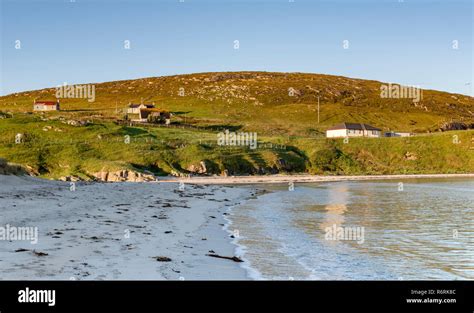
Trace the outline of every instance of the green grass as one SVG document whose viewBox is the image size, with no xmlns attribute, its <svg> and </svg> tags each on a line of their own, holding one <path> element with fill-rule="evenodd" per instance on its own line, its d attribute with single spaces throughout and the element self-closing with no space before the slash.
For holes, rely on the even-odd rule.
<svg viewBox="0 0 474 313">
<path fill-rule="evenodd" d="M 281 172 L 326 174 L 335 175 L 421 173 L 459 173 L 474 172 L 472 142 L 473 131 L 434 133 L 444 122 L 455 121 L 474 123 L 474 98 L 466 96 L 430 90 L 423 90 L 423 99 L 417 107 L 408 99 L 384 99 L 380 97 L 380 82 L 317 74 L 290 73 L 239 72 L 235 73 L 206 73 L 111 82 L 96 84 L 96 101 L 91 103 L 84 99 L 61 99 L 61 111 L 42 114 L 31 114 L 33 99 L 54 99 L 55 88 L 18 93 L 0 97 L 0 158 L 29 167 L 29 170 L 43 177 L 56 178 L 68 175 L 75 175 L 87 179 L 97 171 L 126 169 L 149 170 L 162 175 L 173 172 L 188 173 L 187 169 L 204 161 L 210 174 L 221 174 L 225 169 L 231 174 L 260 174 Z M 408 138 L 352 139 L 346 145 L 342 139 L 327 140 L 324 135 L 326 128 L 341 122 L 364 122 L 386 130 L 418 132 L 419 136 Z M 171 111 L 173 127 L 131 127 L 114 123 L 117 119 L 121 119 L 129 102 L 139 103 L 142 98 L 145 103 L 155 102 L 156 106 Z M 257 132 L 260 145 L 256 151 L 245 147 L 217 147 L 216 133 L 224 129 L 239 131 Z M 59 119 L 91 121 L 90 125 L 77 127 L 65 124 Z M 18 132 L 24 134 L 24 142 L 15 145 L 15 136 Z M 320 123 L 317 122 L 317 97 L 320 97 Z M 288 90 L 291 86 L 298 92 L 290 97 Z M 179 88 L 185 88 L 185 97 L 178 95 Z M 453 144 L 453 135 L 459 136 L 459 144 Z M 415 160 L 405 158 L 406 153 L 417 156 Z M 124 138 L 130 135 L 130 143 L 125 145 Z M 52 129 L 43 130 L 47 126 Z"/>
<path fill-rule="evenodd" d="M 118 125 L 111 122 L 96 123 L 86 126 L 77 127 L 64 124 L 59 121 L 43 121 L 36 115 L 18 114 L 13 118 L 3 119 L 0 123 L 0 157 L 12 162 L 28 167 L 39 176 L 50 178 L 73 175 L 88 179 L 92 178 L 93 173 L 103 170 L 109 171 L 122 169 L 147 170 L 163 175 L 173 172 L 188 173 L 187 169 L 192 165 L 199 165 L 201 161 L 205 162 L 209 174 L 220 174 L 226 169 L 230 175 L 246 174 L 291 173 L 305 173 L 334 175 L 436 173 L 463 173 L 474 172 L 474 131 L 456 131 L 406 138 L 394 138 L 350 139 L 348 143 L 344 143 L 343 139 L 332 139 L 304 137 L 272 136 L 259 137 L 259 147 L 253 150 L 247 147 L 217 146 L 217 131 L 205 131 L 198 129 L 155 127 L 133 127 Z M 23 143 L 15 144 L 15 136 L 18 132 L 24 135 Z M 406 159 L 406 153 L 416 156 L 415 160 Z M 127 134 L 130 139 L 129 143 L 125 142 Z"/>
<path fill-rule="evenodd" d="M 445 122 L 456 120 L 474 124 L 474 98 L 462 95 L 423 89 L 423 98 L 419 105 L 414 105 L 411 99 L 387 99 L 379 97 L 381 82 L 318 74 L 292 73 L 238 72 L 236 73 L 207 73 L 149 78 L 96 84 L 96 101 L 91 103 L 84 99 L 61 99 L 62 115 L 66 114 L 74 118 L 121 118 L 129 102 L 138 103 L 142 100 L 175 113 L 172 120 L 203 127 L 226 125 L 240 128 L 247 131 L 256 131 L 261 135 L 270 135 L 314 136 L 322 134 L 328 127 L 341 122 L 364 122 L 386 130 L 421 132 L 434 131 Z M 33 99 L 54 99 L 55 88 L 18 93 L 0 97 L 0 111 L 15 113 L 32 111 Z M 320 124 L 317 123 L 317 100 L 318 96 L 320 100 Z M 293 96 L 289 96 L 289 87 L 297 91 Z M 180 88 L 184 88 L 184 96 L 177 95 Z"/>
</svg>

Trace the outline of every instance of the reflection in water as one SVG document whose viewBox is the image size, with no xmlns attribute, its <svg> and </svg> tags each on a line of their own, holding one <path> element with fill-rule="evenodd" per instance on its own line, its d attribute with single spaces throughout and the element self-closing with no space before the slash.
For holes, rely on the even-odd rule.
<svg viewBox="0 0 474 313">
<path fill-rule="evenodd" d="M 323 220 L 319 224 L 320 229 L 324 232 L 326 232 L 326 228 L 330 227 L 331 229 L 334 225 L 338 226 L 336 227 L 344 225 L 344 214 L 347 209 L 348 190 L 348 186 L 344 183 L 345 184 L 338 184 L 330 185 L 328 189 L 328 203 L 325 207 L 326 213 L 323 217 Z"/>
<path fill-rule="evenodd" d="M 300 185 L 292 192 L 269 186 L 265 188 L 275 191 L 250 201 L 243 206 L 234 208 L 232 217 L 233 227 L 240 230 L 242 239 L 238 242 L 246 247 L 245 257 L 253 269 L 266 279 L 338 279 L 474 279 L 474 192 L 474 180 L 406 180 L 403 191 L 398 191 L 398 181 L 328 183 L 315 185 Z M 365 227 L 365 239 L 362 245 L 352 241 L 335 241 L 325 240 L 325 229 L 334 225 L 348 227 Z"/>
</svg>

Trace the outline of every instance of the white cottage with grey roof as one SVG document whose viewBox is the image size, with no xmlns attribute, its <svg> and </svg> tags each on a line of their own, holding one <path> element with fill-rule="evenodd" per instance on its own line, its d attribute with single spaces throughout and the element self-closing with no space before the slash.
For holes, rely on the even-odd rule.
<svg viewBox="0 0 474 313">
<path fill-rule="evenodd" d="M 326 137 L 329 138 L 357 137 L 370 137 L 377 138 L 382 136 L 381 129 L 375 127 L 367 124 L 357 123 L 341 123 L 329 128 L 326 132 Z"/>
</svg>

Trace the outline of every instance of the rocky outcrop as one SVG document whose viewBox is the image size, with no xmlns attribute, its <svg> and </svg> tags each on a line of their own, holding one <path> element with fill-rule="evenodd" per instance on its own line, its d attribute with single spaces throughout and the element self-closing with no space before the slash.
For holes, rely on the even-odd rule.
<svg viewBox="0 0 474 313">
<path fill-rule="evenodd" d="M 82 179 L 79 177 L 72 175 L 70 176 L 64 176 L 59 178 L 60 181 L 64 181 L 73 182 L 81 181 Z"/>
<path fill-rule="evenodd" d="M 102 171 L 92 174 L 98 181 L 109 182 L 141 182 L 156 181 L 154 175 L 132 171 L 133 170 L 124 169 L 126 170 L 112 171 Z"/>
<path fill-rule="evenodd" d="M 10 163 L 9 163 L 4 159 L 0 158 L 0 175 L 25 175 L 29 173 L 22 166 Z"/>
<path fill-rule="evenodd" d="M 193 165 L 195 164 L 190 165 L 187 169 L 188 171 L 197 174 L 205 174 L 207 173 L 207 169 L 206 165 L 204 161 L 202 161 L 198 164 L 200 165 Z"/>
<path fill-rule="evenodd" d="M 89 121 L 77 120 L 68 120 L 64 121 L 61 121 L 64 123 L 69 125 L 78 127 L 79 126 L 87 126 L 89 123 Z"/>
<path fill-rule="evenodd" d="M 12 114 L 8 112 L 4 112 L 0 111 L 0 119 L 12 118 Z"/>
<path fill-rule="evenodd" d="M 450 122 L 446 122 L 440 126 L 439 131 L 462 130 L 470 129 L 474 128 L 474 124 L 472 124 L 461 122 L 457 122 L 454 121 Z"/>
</svg>

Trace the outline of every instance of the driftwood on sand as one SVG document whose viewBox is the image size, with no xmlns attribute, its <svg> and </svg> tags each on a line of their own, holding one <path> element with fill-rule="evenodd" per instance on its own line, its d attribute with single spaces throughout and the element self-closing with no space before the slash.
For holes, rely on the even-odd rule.
<svg viewBox="0 0 474 313">
<path fill-rule="evenodd" d="M 209 254 L 205 254 L 208 256 L 218 258 L 226 259 L 231 260 L 235 262 L 243 262 L 243 260 L 236 256 L 231 257 L 227 256 L 223 256 L 216 254 L 211 253 Z"/>
</svg>

